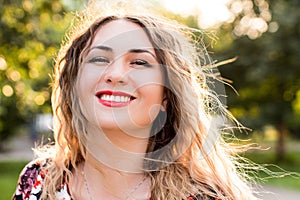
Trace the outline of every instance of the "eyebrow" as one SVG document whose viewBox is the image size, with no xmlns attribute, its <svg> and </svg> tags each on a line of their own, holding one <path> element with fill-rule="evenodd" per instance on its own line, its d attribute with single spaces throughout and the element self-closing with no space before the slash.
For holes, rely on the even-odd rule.
<svg viewBox="0 0 300 200">
<path fill-rule="evenodd" d="M 148 53 L 156 59 L 156 57 L 153 53 L 148 50 L 144 49 L 131 49 L 127 52 L 132 53 Z M 113 52 L 113 49 L 112 48 L 107 46 L 99 45 L 100 46 L 95 46 L 91 48 L 91 50 L 96 49 L 98 49 L 106 51 Z"/>
<path fill-rule="evenodd" d="M 156 60 L 156 57 L 153 53 L 148 50 L 144 49 L 132 49 L 127 52 L 132 53 L 148 53 L 154 57 Z"/>
<path fill-rule="evenodd" d="M 114 50 L 112 48 L 105 46 L 99 45 L 101 46 L 95 46 L 91 48 L 91 50 L 96 49 L 98 49 L 112 52 Z"/>
</svg>

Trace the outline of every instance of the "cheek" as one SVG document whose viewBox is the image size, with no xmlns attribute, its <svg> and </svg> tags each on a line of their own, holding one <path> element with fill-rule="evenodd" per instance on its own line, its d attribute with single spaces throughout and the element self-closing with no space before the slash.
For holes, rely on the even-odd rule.
<svg viewBox="0 0 300 200">
<path fill-rule="evenodd" d="M 103 70 L 97 69 L 97 68 L 95 69 L 91 67 L 87 66 L 84 66 L 80 71 L 78 75 L 77 89 L 78 89 L 80 94 L 85 97 L 87 96 L 87 93 L 94 92 L 96 91 L 96 87 L 99 80 L 103 73 Z"/>
<path fill-rule="evenodd" d="M 154 70 L 150 70 L 145 73 L 140 73 L 132 74 L 135 79 L 136 86 L 136 90 L 138 94 L 138 97 L 140 97 L 138 109 L 130 109 L 129 112 L 130 116 L 132 116 L 132 120 L 137 124 L 141 126 L 152 124 L 161 109 L 164 95 L 164 81 L 162 73 L 158 68 Z"/>
<path fill-rule="evenodd" d="M 81 71 L 78 74 L 77 82 L 76 85 L 76 89 L 79 101 L 80 108 L 84 115 L 87 119 L 92 119 L 94 114 L 93 109 L 94 104 L 95 94 L 97 83 L 101 74 L 101 72 L 95 70 L 91 70 L 91 69 L 87 67 L 83 67 Z"/>
<path fill-rule="evenodd" d="M 158 85 L 162 85 L 163 83 L 163 79 L 162 74 L 155 71 L 149 71 L 151 70 L 140 73 L 137 71 L 132 72 L 132 74 L 131 74 L 135 81 L 135 82 L 140 84 L 141 85 L 151 85 L 153 84 Z"/>
<path fill-rule="evenodd" d="M 138 103 L 138 107 L 130 107 L 129 110 L 129 117 L 130 115 L 132 121 L 139 126 L 147 126 L 153 123 L 159 112 L 161 110 L 163 98 L 163 91 L 164 91 L 162 86 L 154 85 L 148 85 L 143 87 L 139 88 L 139 96 L 140 98 Z"/>
<path fill-rule="evenodd" d="M 139 92 L 144 91 L 149 92 L 147 93 L 156 91 L 157 93 L 157 95 L 159 95 L 158 91 L 161 90 L 162 90 L 161 87 L 163 88 L 164 86 L 164 79 L 162 71 L 159 69 L 150 69 L 144 71 L 134 70 L 130 71 L 129 75 L 129 79 L 131 79 L 131 82 L 135 83 L 136 90 Z"/>
</svg>

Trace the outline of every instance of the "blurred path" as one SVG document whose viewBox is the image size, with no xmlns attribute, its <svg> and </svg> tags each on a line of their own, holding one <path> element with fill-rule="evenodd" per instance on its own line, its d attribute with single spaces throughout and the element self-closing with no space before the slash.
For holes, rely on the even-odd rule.
<svg viewBox="0 0 300 200">
<path fill-rule="evenodd" d="M 8 140 L 7 149 L 9 149 L 5 152 L 0 152 L 0 161 L 28 161 L 33 159 L 33 153 L 32 148 L 34 147 L 34 143 L 31 140 L 29 136 L 23 135 L 19 135 L 21 136 L 17 136 L 9 141 Z"/>
<path fill-rule="evenodd" d="M 273 186 L 265 185 L 262 188 L 258 189 L 259 193 L 258 197 L 264 200 L 300 200 L 300 187 L 298 191 L 294 190 L 290 190 Z"/>
<path fill-rule="evenodd" d="M 34 147 L 34 143 L 31 141 L 29 136 L 19 136 L 9 141 L 8 146 L 10 151 L 4 152 L 5 153 L 0 153 L 0 162 L 3 161 L 15 161 L 17 160 L 28 161 L 34 158 L 33 157 L 32 147 Z M 299 191 L 290 190 L 271 186 L 265 185 L 258 189 L 257 190 L 259 194 L 258 197 L 264 200 L 300 200 L 300 189 L 299 187 Z"/>
</svg>

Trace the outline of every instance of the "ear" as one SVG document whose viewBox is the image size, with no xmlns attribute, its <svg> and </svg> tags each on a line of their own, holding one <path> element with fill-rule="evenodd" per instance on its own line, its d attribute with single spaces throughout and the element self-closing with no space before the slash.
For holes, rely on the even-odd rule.
<svg viewBox="0 0 300 200">
<path fill-rule="evenodd" d="M 164 97 L 161 105 L 161 111 L 164 112 L 166 111 L 167 105 L 167 99 L 168 98 Z"/>
</svg>

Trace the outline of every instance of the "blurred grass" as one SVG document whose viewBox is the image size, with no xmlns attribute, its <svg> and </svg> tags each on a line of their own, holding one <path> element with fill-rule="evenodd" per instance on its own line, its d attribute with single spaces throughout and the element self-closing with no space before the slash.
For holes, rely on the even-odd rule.
<svg viewBox="0 0 300 200">
<path fill-rule="evenodd" d="M 12 199 L 12 196 L 15 191 L 18 179 L 19 174 L 24 167 L 27 163 L 28 162 L 22 161 L 6 161 L 4 162 L 0 162 L 0 191 L 1 197 L 0 199 L 7 200 Z"/>
<path fill-rule="evenodd" d="M 296 190 L 300 191 L 300 151 L 288 152 L 283 160 L 279 162 L 276 161 L 276 154 L 271 151 L 264 152 L 266 151 L 252 151 L 254 152 L 249 152 L 244 155 L 245 157 L 258 164 L 265 166 L 268 170 L 272 171 L 272 174 L 268 174 L 262 171 L 257 173 L 258 179 L 263 181 L 262 183 L 279 187 L 284 188 Z"/>
</svg>

